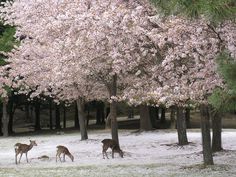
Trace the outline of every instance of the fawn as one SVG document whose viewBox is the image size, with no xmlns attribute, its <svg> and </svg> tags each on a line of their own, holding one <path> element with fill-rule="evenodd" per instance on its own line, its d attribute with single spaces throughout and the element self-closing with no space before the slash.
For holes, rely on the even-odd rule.
<svg viewBox="0 0 236 177">
<path fill-rule="evenodd" d="M 73 156 L 69 151 L 67 147 L 59 145 L 60 146 L 57 146 L 56 161 L 57 163 L 57 159 L 59 156 L 60 162 L 62 162 L 61 159 L 60 155 L 63 154 L 63 160 L 65 163 L 65 155 L 67 155 L 72 161 L 73 162 L 74 161 L 74 157 Z"/>
<path fill-rule="evenodd" d="M 15 163 L 17 164 L 17 157 L 19 153 L 20 155 L 19 161 L 18 163 L 20 163 L 21 158 L 24 152 L 26 155 L 26 159 L 28 164 L 28 159 L 27 155 L 28 151 L 32 149 L 34 147 L 32 146 L 37 146 L 37 145 L 35 141 L 31 141 L 30 139 L 30 144 L 28 145 L 26 144 L 16 143 L 14 147 L 15 147 Z"/>
<path fill-rule="evenodd" d="M 123 154 L 124 154 L 122 150 L 120 148 L 117 142 L 111 139 L 104 139 L 103 141 L 102 139 L 103 147 L 103 151 L 102 149 L 103 157 L 104 160 L 104 153 L 106 156 L 108 160 L 107 152 L 106 152 L 108 148 L 111 148 L 112 150 L 112 158 L 114 158 L 114 154 L 115 152 L 119 153 L 119 154 L 123 159 Z"/>
</svg>

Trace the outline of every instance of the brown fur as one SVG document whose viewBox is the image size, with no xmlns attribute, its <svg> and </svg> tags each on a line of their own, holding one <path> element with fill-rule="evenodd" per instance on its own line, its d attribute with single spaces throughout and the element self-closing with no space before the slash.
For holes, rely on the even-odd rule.
<svg viewBox="0 0 236 177">
<path fill-rule="evenodd" d="M 103 145 L 103 151 L 102 149 L 103 159 L 106 157 L 104 156 L 105 154 L 108 160 L 107 152 L 106 152 L 108 148 L 111 148 L 112 150 L 112 158 L 114 158 L 114 154 L 115 152 L 119 153 L 120 157 L 124 158 L 123 157 L 123 152 L 120 148 L 117 142 L 111 139 L 105 139 L 102 141 Z"/>
<path fill-rule="evenodd" d="M 19 153 L 20 155 L 19 161 L 18 163 L 20 163 L 21 158 L 24 152 L 26 155 L 26 159 L 28 164 L 28 159 L 27 155 L 28 151 L 32 149 L 34 147 L 32 146 L 37 146 L 37 145 L 35 141 L 31 141 L 30 139 L 30 144 L 28 145 L 26 144 L 16 143 L 14 147 L 15 147 L 15 163 L 17 164 L 17 157 Z"/>
<path fill-rule="evenodd" d="M 72 161 L 73 162 L 74 161 L 74 157 L 73 156 L 69 151 L 67 147 L 60 145 L 58 146 L 57 146 L 56 161 L 57 163 L 57 160 L 58 156 L 61 163 L 62 161 L 60 156 L 62 153 L 63 157 L 63 162 L 65 162 L 65 155 L 67 155 Z"/>
</svg>

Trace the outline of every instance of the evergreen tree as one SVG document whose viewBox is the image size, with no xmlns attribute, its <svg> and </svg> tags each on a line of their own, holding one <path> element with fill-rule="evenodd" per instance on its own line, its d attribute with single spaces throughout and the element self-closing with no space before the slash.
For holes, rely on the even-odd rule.
<svg viewBox="0 0 236 177">
<path fill-rule="evenodd" d="M 236 0 L 168 0 L 170 1 L 162 0 L 151 0 L 164 15 L 182 15 L 187 17 L 191 19 L 203 17 L 209 21 L 209 26 L 216 34 L 215 26 L 227 20 L 235 21 L 236 17 Z M 212 123 L 213 127 L 213 150 L 222 150 L 221 143 L 221 119 L 219 113 L 222 109 L 226 108 L 227 109 L 234 105 L 235 92 L 234 91 L 236 86 L 235 79 L 233 79 L 236 74 L 236 65 L 233 60 L 230 66 L 227 64 L 228 60 L 226 59 L 229 57 L 223 54 L 219 57 L 224 60 L 220 60 L 221 68 L 223 74 L 230 89 L 226 92 L 222 90 L 216 90 L 210 99 L 210 103 L 213 105 L 214 109 L 213 114 L 212 114 L 214 118 Z M 211 140 L 210 135 L 209 116 L 208 105 L 201 105 L 200 107 L 202 116 L 201 119 L 202 136 L 203 146 L 203 150 L 204 162 L 207 166 L 213 164 L 212 150 L 210 142 Z M 219 98 L 224 96 L 221 102 Z M 224 107 L 229 104 L 232 106 Z"/>
<path fill-rule="evenodd" d="M 5 65 L 6 63 L 7 65 L 7 59 L 1 52 L 7 52 L 11 51 L 11 50 L 16 43 L 14 38 L 15 30 L 14 28 L 9 26 L 9 25 L 4 26 L 3 23 L 0 23 L 0 63 L 0 67 Z M 1 130 L 3 129 L 3 132 L 4 136 L 8 136 L 8 125 L 9 119 L 7 115 L 7 111 L 6 105 L 7 107 L 7 102 L 6 98 L 1 98 L 1 94 L 0 97 L 0 101 L 3 103 L 1 109 L 3 109 L 2 113 L 2 118 L 1 120 L 3 127 L 0 127 Z M 1 88 L 9 91 L 9 88 L 3 85 L 5 87 Z M 4 75 L 6 74 L 2 73 L 0 74 Z M 0 134 L 2 134 L 2 133 L 0 130 Z"/>
</svg>

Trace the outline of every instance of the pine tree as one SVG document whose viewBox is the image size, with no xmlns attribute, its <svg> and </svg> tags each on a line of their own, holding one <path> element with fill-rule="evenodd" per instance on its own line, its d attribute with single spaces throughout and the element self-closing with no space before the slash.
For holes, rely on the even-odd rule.
<svg viewBox="0 0 236 177">
<path fill-rule="evenodd" d="M 151 0 L 164 15 L 178 15 L 185 16 L 191 19 L 203 17 L 209 21 L 209 26 L 214 30 L 216 25 L 227 20 L 235 21 L 236 17 L 236 0 L 168 0 L 170 1 L 162 0 Z M 225 64 L 227 59 L 226 55 L 221 55 L 221 70 L 225 77 L 230 89 L 226 92 L 217 89 L 210 99 L 211 99 L 210 103 L 214 106 L 213 123 L 213 134 L 215 133 L 215 136 L 213 135 L 213 150 L 218 150 L 222 149 L 221 144 L 221 118 L 219 114 L 220 110 L 226 108 L 224 105 L 232 105 L 227 108 L 234 106 L 233 101 L 235 97 L 236 80 L 232 78 L 236 75 L 236 65 L 234 62 L 230 64 L 232 65 Z M 212 165 L 213 163 L 212 151 L 210 141 L 211 141 L 210 134 L 209 111 L 208 106 L 201 105 L 200 107 L 202 115 L 201 117 L 201 121 L 203 148 L 204 164 L 208 165 Z M 224 96 L 222 101 L 217 102 L 222 95 Z"/>
<path fill-rule="evenodd" d="M 16 30 L 12 27 L 7 25 L 8 26 L 4 26 L 1 22 L 0 25 L 0 51 L 3 52 L 7 52 L 11 51 L 14 45 L 17 44 L 14 37 L 15 31 Z M 0 97 L 0 101 L 2 102 L 2 123 L 3 127 L 1 127 L 1 130 L 3 130 L 3 132 L 0 131 L 0 134 L 4 133 L 4 136 L 8 136 L 8 125 L 9 119 L 7 115 L 7 107 L 6 109 L 7 104 L 7 100 Z M 4 55 L 0 53 L 0 67 L 6 65 L 7 63 L 7 59 Z M 3 89 L 5 89 L 9 91 L 9 88 L 5 86 Z"/>
<path fill-rule="evenodd" d="M 182 15 L 186 16 L 190 18 L 198 18 L 203 15 L 206 18 L 212 22 L 220 22 L 229 19 L 235 19 L 236 15 L 236 1 L 234 0 L 167 0 L 169 1 L 163 0 L 150 0 L 166 15 Z"/>
</svg>

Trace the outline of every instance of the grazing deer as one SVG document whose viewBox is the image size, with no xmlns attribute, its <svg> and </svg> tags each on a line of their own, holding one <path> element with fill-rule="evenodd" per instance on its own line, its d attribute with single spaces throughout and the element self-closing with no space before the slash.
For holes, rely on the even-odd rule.
<svg viewBox="0 0 236 177">
<path fill-rule="evenodd" d="M 17 164 L 17 157 L 19 153 L 20 155 L 19 161 L 18 163 L 20 163 L 21 158 L 24 152 L 26 155 L 26 159 L 28 164 L 28 159 L 27 155 L 28 151 L 32 149 L 34 147 L 32 146 L 37 146 L 37 145 L 35 141 L 31 141 L 30 139 L 30 144 L 28 145 L 26 144 L 16 143 L 14 147 L 15 147 L 15 163 Z"/>
<path fill-rule="evenodd" d="M 57 163 L 57 159 L 59 156 L 60 162 L 62 162 L 61 159 L 60 155 L 62 154 L 63 156 L 63 160 L 65 163 L 65 155 L 67 155 L 72 161 L 73 162 L 74 161 L 74 157 L 73 156 L 69 151 L 67 147 L 59 145 L 60 146 L 57 146 L 56 161 Z"/>
<path fill-rule="evenodd" d="M 102 151 L 103 155 L 103 159 L 105 158 L 104 155 L 105 154 L 108 160 L 107 152 L 106 152 L 108 148 L 111 148 L 112 150 L 112 158 L 114 158 L 114 154 L 115 152 L 119 153 L 119 154 L 123 159 L 123 154 L 124 154 L 122 150 L 120 148 L 117 142 L 111 139 L 105 139 L 102 141 L 103 145 L 103 149 Z"/>
</svg>

